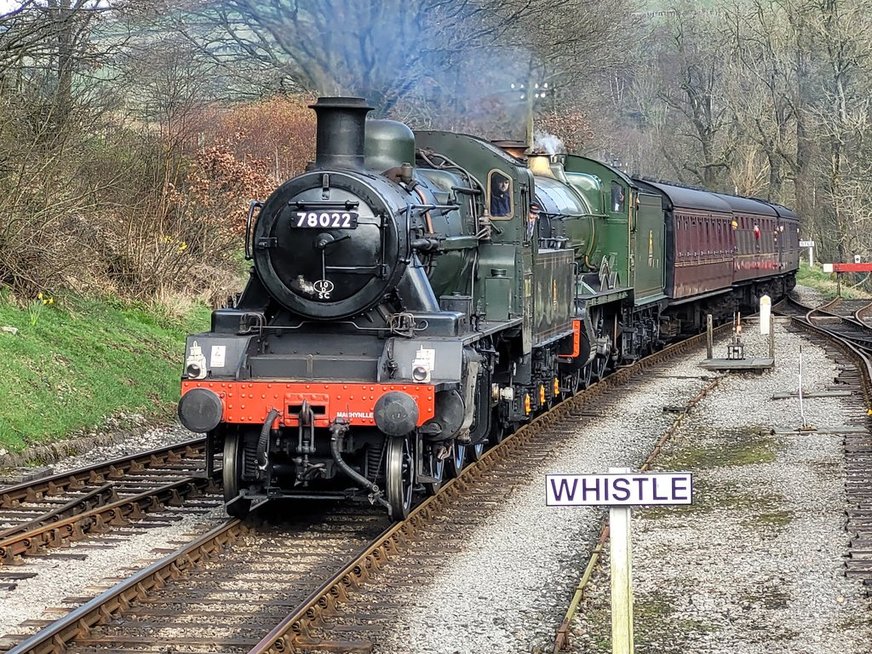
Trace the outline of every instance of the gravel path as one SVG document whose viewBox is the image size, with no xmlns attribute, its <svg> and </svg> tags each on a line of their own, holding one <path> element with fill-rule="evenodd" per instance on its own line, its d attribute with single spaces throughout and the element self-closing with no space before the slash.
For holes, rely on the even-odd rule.
<svg viewBox="0 0 872 654">
<path fill-rule="evenodd" d="M 795 335 L 778 331 L 777 370 L 762 376 L 733 375 L 723 380 L 717 392 L 700 403 L 654 468 L 664 470 L 691 469 L 695 474 L 696 498 L 692 507 L 648 508 L 634 513 L 634 556 L 636 651 L 642 653 L 735 652 L 745 654 L 862 654 L 872 649 L 872 614 L 859 582 L 844 576 L 843 556 L 847 553 L 842 438 L 831 430 L 862 421 L 862 402 L 854 398 L 824 397 L 805 400 L 806 422 L 819 430 L 815 433 L 789 433 L 801 424 L 798 399 L 773 400 L 771 396 L 796 389 L 801 344 L 806 391 L 823 391 L 839 371 L 820 349 Z M 574 629 L 574 652 L 610 652 L 608 570 L 604 566 L 594 580 Z"/>
<path fill-rule="evenodd" d="M 822 350 L 778 326 L 775 370 L 759 375 L 731 375 L 693 412 L 661 466 L 668 470 L 688 469 L 697 474 L 697 498 L 693 507 L 639 510 L 635 522 L 636 652 L 822 653 L 859 654 L 871 651 L 872 615 L 858 582 L 844 578 L 842 557 L 846 554 L 841 438 L 830 434 L 770 435 L 770 429 L 793 429 L 799 422 L 798 400 L 771 400 L 772 395 L 795 389 L 801 343 L 807 390 L 822 389 L 838 372 Z M 599 417 L 578 424 L 578 439 L 537 472 L 543 482 L 507 499 L 504 509 L 473 534 L 465 550 L 453 553 L 443 575 L 422 584 L 414 594 L 399 594 L 393 601 L 404 608 L 395 627 L 378 643 L 377 652 L 551 652 L 553 636 L 596 537 L 602 513 L 594 508 L 553 509 L 544 507 L 544 476 L 548 472 L 583 473 L 605 472 L 610 467 L 638 467 L 671 418 L 662 407 L 685 404 L 705 383 L 696 359 L 671 365 Z M 574 652 L 610 652 L 607 573 L 599 573 L 573 627 Z M 806 420 L 822 429 L 845 424 L 862 409 L 853 398 L 823 398 L 806 401 Z M 746 328 L 746 356 L 767 356 L 766 342 Z"/>
</svg>

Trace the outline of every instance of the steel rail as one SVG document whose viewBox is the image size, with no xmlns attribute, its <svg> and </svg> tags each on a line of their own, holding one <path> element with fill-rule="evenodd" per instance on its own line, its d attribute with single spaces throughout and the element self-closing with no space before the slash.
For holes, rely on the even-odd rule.
<svg viewBox="0 0 872 654">
<path fill-rule="evenodd" d="M 101 486 L 82 496 L 73 499 L 62 506 L 35 519 L 0 531 L 0 541 L 13 535 L 31 530 L 89 510 L 106 503 L 118 500 L 114 481 Z"/>
<path fill-rule="evenodd" d="M 202 476 L 191 476 L 78 514 L 0 539 L 0 565 L 12 563 L 24 556 L 38 554 L 42 548 L 62 546 L 72 540 L 82 540 L 89 532 L 102 532 L 109 526 L 123 526 L 134 520 L 141 519 L 145 512 L 163 509 L 164 505 L 181 506 L 184 497 L 197 497 L 207 491 L 216 491 L 213 479 Z"/>
<path fill-rule="evenodd" d="M 205 452 L 205 438 L 198 438 L 174 445 L 168 446 L 115 459 L 79 469 L 10 486 L 0 489 L 0 509 L 14 507 L 23 502 L 37 502 L 46 496 L 54 496 L 68 490 L 79 490 L 90 484 L 102 484 L 112 480 L 119 480 L 128 472 L 136 473 L 145 471 L 149 466 L 159 465 L 164 461 L 182 461 L 185 457 L 192 458 L 197 454 Z"/>
<path fill-rule="evenodd" d="M 814 324 L 805 319 L 793 317 L 792 323 L 807 331 L 824 336 L 838 347 L 850 358 L 854 361 L 863 380 L 862 387 L 868 416 L 872 416 L 872 356 L 865 350 L 859 347 L 851 340 L 837 333 Z"/>
<path fill-rule="evenodd" d="M 869 564 L 869 555 L 872 550 L 872 528 L 872 513 L 869 508 L 872 504 L 872 488 L 869 483 L 872 466 L 872 438 L 868 419 L 866 432 L 846 434 L 843 439 L 844 455 L 845 494 L 848 506 L 846 511 L 847 519 L 845 527 L 850 536 L 848 553 L 845 558 L 844 571 L 845 576 L 860 578 L 868 596 L 872 593 L 872 568 Z M 798 327 L 815 335 L 824 337 L 842 351 L 856 366 L 858 380 L 850 370 L 843 370 L 840 377 L 844 376 L 846 383 L 853 385 L 859 382 L 864 396 L 866 415 L 872 418 L 872 355 L 856 347 L 854 343 L 817 326 L 798 319 L 793 320 Z"/>
<path fill-rule="evenodd" d="M 9 650 L 8 654 L 45 654 L 65 651 L 66 645 L 89 634 L 92 627 L 109 622 L 115 615 L 125 612 L 132 603 L 145 597 L 151 590 L 162 587 L 170 580 L 178 578 L 191 571 L 202 561 L 207 559 L 244 533 L 248 528 L 239 520 L 234 518 L 217 527 L 174 553 L 150 565 L 84 604 Z"/>
<path fill-rule="evenodd" d="M 865 306 L 858 309 L 854 312 L 854 318 L 859 322 L 863 323 L 867 325 L 872 326 L 872 300 L 870 303 Z"/>
</svg>

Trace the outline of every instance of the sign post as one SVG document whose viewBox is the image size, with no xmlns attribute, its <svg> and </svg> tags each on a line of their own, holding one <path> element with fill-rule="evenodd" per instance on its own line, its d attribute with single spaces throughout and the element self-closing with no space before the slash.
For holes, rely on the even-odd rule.
<svg viewBox="0 0 872 654">
<path fill-rule="evenodd" d="M 814 252 L 815 242 L 812 240 L 800 240 L 799 245 L 801 247 L 808 247 L 809 267 L 813 269 L 814 261 Z"/>
<path fill-rule="evenodd" d="M 759 313 L 760 335 L 768 335 L 770 332 L 771 310 L 771 298 L 767 295 L 760 296 L 759 305 L 760 305 Z"/>
<path fill-rule="evenodd" d="M 707 326 L 707 359 L 713 359 L 713 318 L 712 314 L 707 314 L 706 324 Z"/>
<path fill-rule="evenodd" d="M 769 351 L 769 357 L 774 360 L 774 327 L 772 324 L 772 315 L 771 311 L 772 305 L 771 298 L 767 295 L 762 295 L 760 299 L 759 319 L 761 335 L 768 335 Z"/>
<path fill-rule="evenodd" d="M 555 474 L 546 476 L 546 505 L 559 507 L 572 506 L 610 506 L 610 545 L 612 624 L 612 654 L 634 654 L 633 631 L 632 553 L 631 532 L 631 507 L 641 505 L 663 505 L 692 504 L 693 483 L 692 474 L 688 472 L 672 473 L 631 473 L 629 469 L 610 469 L 608 474 L 590 475 L 577 475 Z"/>
<path fill-rule="evenodd" d="M 631 508 L 627 506 L 611 506 L 609 513 L 611 580 L 612 634 L 612 651 L 616 652 L 632 654 L 634 650 L 633 633 L 632 551 L 631 528 Z M 614 468 L 609 470 L 609 474 L 628 474 L 631 470 Z"/>
<path fill-rule="evenodd" d="M 800 344 L 799 349 L 799 361 L 798 384 L 798 394 L 801 424 L 801 430 L 807 429 L 807 426 L 804 409 L 803 394 L 803 366 L 802 347 Z"/>
</svg>

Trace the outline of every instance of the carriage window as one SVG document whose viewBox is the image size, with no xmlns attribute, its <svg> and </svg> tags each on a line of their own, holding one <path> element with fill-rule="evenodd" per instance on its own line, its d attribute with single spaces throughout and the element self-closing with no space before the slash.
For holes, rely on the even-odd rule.
<svg viewBox="0 0 872 654">
<path fill-rule="evenodd" d="M 613 181 L 611 184 L 611 208 L 613 212 L 623 212 L 625 207 L 625 195 L 623 187 L 617 182 Z"/>
<path fill-rule="evenodd" d="M 512 214 L 512 189 L 511 180 L 503 174 L 497 171 L 492 171 L 489 176 L 488 182 L 489 190 L 489 210 L 492 218 L 506 220 L 511 218 Z"/>
</svg>

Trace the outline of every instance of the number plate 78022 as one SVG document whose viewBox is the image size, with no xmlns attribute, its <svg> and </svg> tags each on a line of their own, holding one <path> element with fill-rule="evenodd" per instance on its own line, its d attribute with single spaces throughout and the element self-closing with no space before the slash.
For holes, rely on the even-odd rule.
<svg viewBox="0 0 872 654">
<path fill-rule="evenodd" d="M 299 211 L 294 213 L 291 219 L 291 227 L 296 228 L 329 229 L 353 229 L 357 227 L 358 221 L 358 213 L 355 211 Z"/>
</svg>

